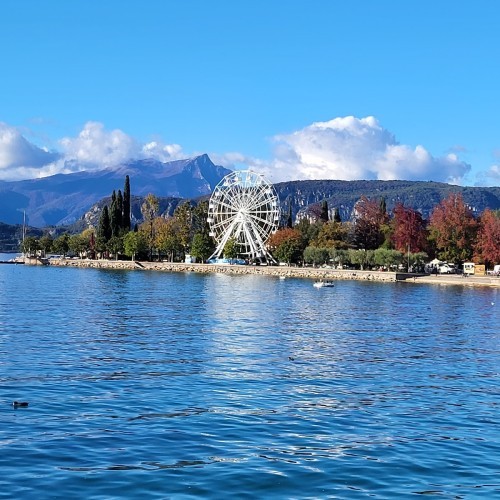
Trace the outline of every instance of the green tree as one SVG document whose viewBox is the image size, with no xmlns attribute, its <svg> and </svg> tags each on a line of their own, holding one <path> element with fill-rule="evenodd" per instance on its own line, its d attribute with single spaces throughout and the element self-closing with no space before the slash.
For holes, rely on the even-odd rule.
<svg viewBox="0 0 500 500">
<path fill-rule="evenodd" d="M 144 240 L 142 233 L 138 232 L 129 231 L 123 238 L 124 253 L 134 261 L 137 255 L 147 250 L 147 246 Z"/>
<path fill-rule="evenodd" d="M 111 225 L 108 206 L 106 204 L 103 208 L 99 221 L 97 233 L 97 246 L 103 248 L 112 235 Z"/>
<path fill-rule="evenodd" d="M 332 220 L 322 224 L 316 237 L 311 244 L 316 247 L 329 248 L 331 247 L 336 248 L 347 248 L 348 246 L 347 239 L 348 241 L 348 229 L 346 225 Z"/>
<path fill-rule="evenodd" d="M 89 242 L 87 238 L 81 234 L 77 234 L 70 236 L 68 243 L 69 245 L 69 249 L 76 255 L 82 257 L 84 253 L 88 250 L 89 246 Z"/>
<path fill-rule="evenodd" d="M 110 223 L 112 236 L 120 236 L 122 231 L 123 221 L 122 223 L 123 201 L 121 191 L 119 190 L 117 195 L 113 190 L 114 198 L 111 205 L 110 214 Z"/>
<path fill-rule="evenodd" d="M 387 267 L 388 269 L 396 267 L 403 262 L 404 255 L 402 252 L 395 250 L 383 248 L 378 248 L 373 253 L 373 263 L 378 266 Z"/>
<path fill-rule="evenodd" d="M 161 217 L 157 217 L 154 221 L 154 230 L 155 236 L 154 241 L 154 245 L 158 252 L 158 255 L 168 255 L 170 261 L 173 261 L 176 254 L 182 251 L 182 247 L 179 239 L 177 221 L 172 217 L 165 219 Z"/>
<path fill-rule="evenodd" d="M 215 249 L 215 246 L 212 238 L 207 233 L 203 233 L 199 232 L 194 235 L 192 241 L 190 253 L 200 261 L 204 262 L 208 259 Z"/>
<path fill-rule="evenodd" d="M 234 259 L 238 257 L 239 245 L 235 239 L 233 238 L 229 238 L 226 243 L 224 247 L 223 252 L 224 258 L 230 259 Z"/>
<path fill-rule="evenodd" d="M 52 250 L 53 240 L 50 234 L 45 234 L 40 238 L 39 243 L 40 248 L 42 251 L 44 256 L 45 256 Z"/>
<path fill-rule="evenodd" d="M 53 251 L 56 253 L 65 257 L 69 250 L 69 238 L 70 238 L 69 234 L 65 233 L 64 233 L 54 240 L 53 245 Z"/>
<path fill-rule="evenodd" d="M 324 264 L 328 262 L 330 258 L 330 256 L 328 248 L 321 248 L 313 246 L 308 246 L 304 251 L 303 258 L 304 256 L 304 262 L 308 264 L 312 264 L 314 266 L 320 265 Z"/>
<path fill-rule="evenodd" d="M 337 223 L 341 223 L 342 221 L 339 210 L 336 206 L 335 208 L 334 211 L 333 221 Z"/>
<path fill-rule="evenodd" d="M 325 200 L 324 200 L 321 205 L 321 209 L 320 220 L 324 222 L 328 222 L 329 220 L 329 213 L 328 202 Z"/>
<path fill-rule="evenodd" d="M 159 201 L 157 197 L 153 194 L 149 193 L 145 198 L 143 203 L 141 206 L 141 212 L 143 216 L 144 221 L 144 225 L 148 227 L 147 243 L 149 250 L 149 260 L 152 260 L 153 249 L 155 236 L 154 231 L 154 220 L 158 214 L 159 208 Z"/>
<path fill-rule="evenodd" d="M 129 175 L 126 175 L 123 196 L 123 205 L 122 222 L 124 231 L 126 232 L 130 231 L 131 221 L 131 199 L 130 182 Z"/>
<path fill-rule="evenodd" d="M 312 241 L 316 239 L 319 233 L 321 224 L 317 223 L 313 223 L 307 218 L 303 216 L 294 227 L 295 230 L 299 231 L 301 238 L 301 244 L 303 249 L 310 245 Z"/>
<path fill-rule="evenodd" d="M 408 257 L 409 262 L 408 271 L 410 271 L 412 267 L 413 272 L 417 272 L 423 271 L 425 267 L 425 263 L 429 260 L 428 254 L 425 252 L 416 252 L 414 253 L 410 253 Z"/>
<path fill-rule="evenodd" d="M 191 229 L 193 234 L 198 233 L 204 233 L 209 234 L 210 230 L 207 220 L 208 216 L 208 206 L 209 204 L 207 200 L 206 200 L 199 203 L 191 209 Z"/>
<path fill-rule="evenodd" d="M 330 259 L 334 264 L 338 268 L 343 269 L 344 263 L 349 262 L 349 254 L 347 249 L 335 248 L 328 248 Z"/>
<path fill-rule="evenodd" d="M 286 221 L 286 225 L 284 225 L 288 228 L 293 228 L 292 208 L 292 204 L 290 199 L 290 203 L 288 205 L 288 209 Z"/>
<path fill-rule="evenodd" d="M 374 261 L 374 250 L 365 250 L 363 249 L 359 250 L 349 249 L 348 252 L 350 262 L 355 265 L 359 265 L 361 270 L 364 270 L 364 268 L 373 265 Z"/>
<path fill-rule="evenodd" d="M 122 238 L 118 236 L 112 236 L 110 240 L 108 241 L 107 245 L 107 249 L 115 258 L 115 260 L 118 260 L 119 254 L 123 253 L 124 247 Z"/>
<path fill-rule="evenodd" d="M 39 240 L 35 237 L 31 236 L 27 236 L 24 240 L 21 245 L 22 252 L 26 255 L 30 257 L 36 255 L 38 250 L 40 249 L 40 245 Z"/>
<path fill-rule="evenodd" d="M 178 237 L 184 253 L 189 253 L 189 248 L 191 243 L 191 239 L 193 224 L 193 209 L 188 201 L 177 206 L 174 212 L 174 218 L 177 225 Z M 200 226 L 205 227 L 205 222 L 201 222 Z"/>
</svg>

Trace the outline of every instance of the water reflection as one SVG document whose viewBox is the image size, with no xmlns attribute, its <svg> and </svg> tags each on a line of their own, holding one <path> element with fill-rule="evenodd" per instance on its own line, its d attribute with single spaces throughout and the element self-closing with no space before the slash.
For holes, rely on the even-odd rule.
<svg viewBox="0 0 500 500">
<path fill-rule="evenodd" d="M 199 496 L 218 498 L 221 491 L 244 497 L 358 497 L 402 498 L 418 492 L 438 491 L 451 499 L 480 489 L 488 498 L 499 493 L 492 481 L 499 449 L 497 434 L 499 344 L 497 290 L 413 285 L 340 282 L 332 289 L 314 289 L 311 281 L 265 277 L 25 268 L 6 265 L 0 272 L 0 383 L 2 401 L 30 400 L 29 409 L 13 411 L 11 404 L 0 407 L 2 415 L 0 467 L 7 479 L 9 496 L 27 496 L 26 483 L 38 491 L 56 488 L 60 496 L 74 496 L 90 483 L 93 496 L 177 496 L 196 491 Z"/>
</svg>

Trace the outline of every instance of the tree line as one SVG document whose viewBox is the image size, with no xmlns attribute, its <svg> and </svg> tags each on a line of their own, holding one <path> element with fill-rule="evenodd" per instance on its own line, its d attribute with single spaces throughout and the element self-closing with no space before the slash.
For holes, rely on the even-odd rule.
<svg viewBox="0 0 500 500">
<path fill-rule="evenodd" d="M 372 199 L 362 196 L 356 204 L 350 221 L 342 222 L 336 209 L 331 221 L 326 200 L 316 208 L 311 217 L 303 217 L 297 224 L 292 225 L 288 216 L 286 227 L 279 230 L 269 238 L 268 244 L 277 260 L 289 263 L 303 263 L 315 265 L 332 264 L 337 266 L 354 265 L 361 268 L 376 266 L 387 268 L 403 265 L 414 270 L 420 270 L 429 259 L 434 257 L 455 264 L 471 261 L 484 264 L 488 267 L 500 262 L 500 212 L 487 209 L 477 218 L 464 202 L 461 194 L 452 193 L 435 207 L 429 219 L 425 220 L 419 211 L 398 203 L 389 214 L 384 198 Z"/>
<path fill-rule="evenodd" d="M 110 205 L 104 205 L 96 228 L 89 228 L 78 234 L 65 233 L 54 239 L 48 232 L 39 238 L 27 237 L 22 244 L 22 251 L 28 255 L 56 253 L 63 256 L 72 255 L 90 258 L 112 258 L 117 259 L 125 257 L 135 260 L 183 260 L 186 254 L 190 253 L 200 261 L 205 261 L 211 254 L 215 248 L 214 242 L 210 236 L 207 222 L 208 202 L 204 201 L 194 205 L 187 201 L 177 207 L 172 217 L 166 218 L 159 214 L 159 198 L 152 194 L 148 194 L 141 205 L 142 223 L 131 226 L 131 204 L 130 181 L 128 174 L 125 179 L 123 194 L 120 190 L 112 192 Z"/>
<path fill-rule="evenodd" d="M 362 196 L 355 206 L 350 221 L 341 221 L 338 209 L 330 210 L 326 201 L 313 208 L 309 214 L 294 223 L 290 206 L 280 229 L 271 235 L 267 243 L 269 250 L 278 261 L 289 264 L 355 266 L 362 269 L 375 266 L 387 269 L 402 266 L 419 271 L 429 259 L 436 257 L 444 261 L 459 263 L 471 260 L 491 266 L 500 262 L 500 211 L 486 210 L 476 218 L 459 194 L 452 193 L 435 207 L 429 219 L 425 220 L 419 211 L 399 203 L 389 212 L 384 198 L 372 199 Z M 110 206 L 103 207 L 97 227 L 87 229 L 76 235 L 64 234 L 53 240 L 48 233 L 40 238 L 26 238 L 23 248 L 24 253 L 54 253 L 65 255 L 69 253 L 90 258 L 128 258 L 132 259 L 181 261 L 187 253 L 203 263 L 215 250 L 215 243 L 209 233 L 207 200 L 196 204 L 187 201 L 177 206 L 171 218 L 159 215 L 159 200 L 154 194 L 148 194 L 141 205 L 142 223 L 131 228 L 130 195 L 130 178 L 126 176 L 123 192 L 112 193 Z M 223 253 L 226 258 L 238 257 L 238 244 L 230 238 Z"/>
</svg>

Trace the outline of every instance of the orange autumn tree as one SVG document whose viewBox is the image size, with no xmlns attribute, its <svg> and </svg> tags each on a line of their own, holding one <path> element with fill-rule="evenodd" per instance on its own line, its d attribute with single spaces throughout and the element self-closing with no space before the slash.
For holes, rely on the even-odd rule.
<svg viewBox="0 0 500 500">
<path fill-rule="evenodd" d="M 487 265 L 500 263 L 500 210 L 493 211 L 487 208 L 480 217 L 479 226 L 475 248 L 475 258 L 479 261 L 484 263 Z"/>
<path fill-rule="evenodd" d="M 472 258 L 477 229 L 477 223 L 470 209 L 464 202 L 461 194 L 452 193 L 438 205 L 435 208 L 431 216 L 429 229 L 431 239 L 435 244 L 439 258 L 454 263 L 466 261 Z"/>
<path fill-rule="evenodd" d="M 405 206 L 401 203 L 397 203 L 393 211 L 394 216 L 391 223 L 393 231 L 391 239 L 395 249 L 402 252 L 407 252 L 416 253 L 426 251 L 427 245 L 427 232 L 425 227 L 425 223 L 420 212 L 411 208 Z"/>
<path fill-rule="evenodd" d="M 355 214 L 354 233 L 354 242 L 357 248 L 366 249 L 377 249 L 383 243 L 385 238 L 384 233 L 384 229 L 388 226 L 389 218 L 386 209 L 385 199 L 383 198 L 378 201 L 369 199 L 365 196 L 361 196 L 360 200 L 355 204 L 354 210 Z"/>
<path fill-rule="evenodd" d="M 302 241 L 302 236 L 299 230 L 288 228 L 284 228 L 277 231 L 270 236 L 267 242 L 267 246 L 275 258 L 282 262 L 289 263 L 296 262 L 301 258 L 301 254 L 303 250 Z"/>
</svg>

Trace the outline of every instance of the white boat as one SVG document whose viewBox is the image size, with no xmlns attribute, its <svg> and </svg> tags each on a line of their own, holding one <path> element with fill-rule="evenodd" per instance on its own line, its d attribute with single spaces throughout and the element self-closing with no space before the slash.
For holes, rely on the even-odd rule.
<svg viewBox="0 0 500 500">
<path fill-rule="evenodd" d="M 313 286 L 318 288 L 327 287 L 334 287 L 334 285 L 333 281 L 327 280 L 319 280 L 321 281 L 316 281 L 313 285 Z"/>
</svg>

